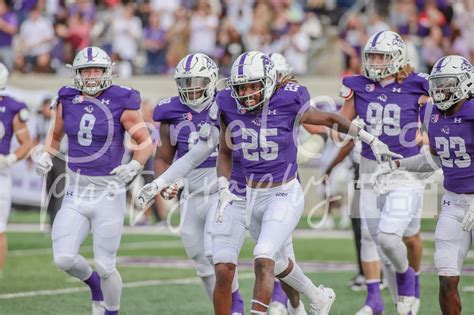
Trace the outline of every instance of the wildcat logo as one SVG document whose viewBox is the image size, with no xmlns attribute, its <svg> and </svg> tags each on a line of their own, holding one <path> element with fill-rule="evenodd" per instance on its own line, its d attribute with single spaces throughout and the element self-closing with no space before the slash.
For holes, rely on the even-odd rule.
<svg viewBox="0 0 474 315">
<path fill-rule="evenodd" d="M 252 123 L 257 126 L 261 126 L 261 120 L 260 118 L 256 118 L 252 120 L 251 123 Z"/>
<path fill-rule="evenodd" d="M 264 55 L 263 57 L 262 55 L 262 60 L 265 71 L 265 73 L 268 73 L 273 69 L 274 65 L 270 58 L 268 56 Z"/>
<path fill-rule="evenodd" d="M 450 132 L 450 130 L 448 126 L 444 126 L 441 131 L 442 133 L 449 134 Z"/>
<path fill-rule="evenodd" d="M 392 41 L 392 45 L 394 45 L 400 47 L 404 47 L 403 41 L 402 40 L 400 36 L 395 36 Z"/>
<path fill-rule="evenodd" d="M 461 65 L 461 70 L 463 71 L 470 72 L 472 69 L 472 67 L 469 62 L 465 59 L 463 59 L 463 61 Z"/>
<path fill-rule="evenodd" d="M 183 120 L 188 121 L 192 121 L 193 117 L 192 113 L 190 112 L 186 113 L 183 113 L 182 118 L 183 116 Z"/>
<path fill-rule="evenodd" d="M 73 98 L 72 103 L 74 104 L 78 104 L 83 102 L 84 101 L 84 97 L 81 95 L 77 95 Z"/>
<path fill-rule="evenodd" d="M 89 106 L 84 107 L 84 110 L 89 113 L 92 113 L 94 109 L 92 105 L 87 105 Z"/>
<path fill-rule="evenodd" d="M 387 96 L 385 94 L 381 94 L 377 99 L 381 100 L 382 102 L 386 102 L 387 100 Z"/>
</svg>

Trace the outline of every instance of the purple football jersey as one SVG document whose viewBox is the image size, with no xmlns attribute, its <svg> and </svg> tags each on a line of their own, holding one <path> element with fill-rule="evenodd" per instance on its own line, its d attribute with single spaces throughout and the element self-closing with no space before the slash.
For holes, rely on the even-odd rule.
<svg viewBox="0 0 474 315">
<path fill-rule="evenodd" d="M 365 130 L 377 137 L 382 141 L 387 144 L 391 151 L 407 157 L 418 154 L 419 149 L 415 142 L 418 126 L 420 106 L 418 102 L 421 95 L 428 95 L 428 82 L 424 74 L 411 73 L 401 85 L 395 82 L 389 84 L 383 87 L 378 83 L 368 79 L 363 76 L 354 76 L 343 78 L 343 86 L 351 89 L 354 93 L 355 110 L 359 117 L 364 120 L 366 126 Z M 363 143 L 361 155 L 368 159 L 375 160 L 372 150 L 368 144 Z"/>
<path fill-rule="evenodd" d="M 18 101 L 11 97 L 7 96 L 0 96 L 0 154 L 6 155 L 10 153 L 10 144 L 14 133 L 13 128 L 13 121 L 16 114 L 21 112 L 22 110 L 27 111 L 26 105 L 23 103 Z"/>
<path fill-rule="evenodd" d="M 472 98 L 465 102 L 458 113 L 445 117 L 444 113 L 431 103 L 424 106 L 422 110 L 422 120 L 427 129 L 431 150 L 436 152 L 441 157 L 442 166 L 444 177 L 444 188 L 455 193 L 474 193 L 474 99 Z"/>
<path fill-rule="evenodd" d="M 246 180 L 240 161 L 241 156 L 238 150 L 234 150 L 232 153 L 232 168 L 230 180 L 230 186 L 229 188 L 231 192 L 238 196 L 245 197 L 246 193 Z M 209 111 L 209 114 L 206 121 L 208 123 L 216 128 L 220 129 L 220 110 L 218 107 L 217 103 L 213 103 Z M 201 136 L 201 139 L 207 141 L 207 136 Z"/>
<path fill-rule="evenodd" d="M 218 94 L 217 102 L 221 112 L 221 116 L 231 134 L 234 147 L 240 155 L 240 160 L 246 179 L 257 182 L 281 182 L 296 175 L 297 169 L 296 155 L 298 146 L 296 141 L 298 126 L 295 122 L 298 116 L 308 109 L 310 97 L 306 87 L 291 82 L 275 91 L 270 101 L 259 110 L 254 112 L 242 113 L 237 109 L 236 102 L 231 96 L 230 90 L 225 90 Z"/>
<path fill-rule="evenodd" d="M 58 101 L 62 106 L 62 115 L 64 122 L 64 130 L 68 138 L 68 166 L 72 171 L 91 176 L 108 176 L 111 171 L 121 163 L 125 151 L 124 140 L 125 130 L 120 120 L 124 110 L 140 110 L 141 100 L 139 92 L 133 89 L 116 85 L 112 85 L 95 98 L 83 95 L 82 92 L 71 86 L 62 87 L 58 94 Z"/>
<path fill-rule="evenodd" d="M 160 101 L 158 105 L 154 108 L 153 119 L 158 122 L 167 123 L 170 125 L 170 136 L 172 145 L 176 146 L 176 154 L 175 158 L 180 158 L 187 153 L 192 146 L 197 143 L 201 127 L 205 124 L 209 113 L 209 107 L 200 112 L 195 111 L 180 102 L 179 97 L 176 96 L 171 98 Z M 215 167 L 217 158 L 218 151 L 216 150 L 209 158 L 196 168 L 208 168 Z"/>
</svg>

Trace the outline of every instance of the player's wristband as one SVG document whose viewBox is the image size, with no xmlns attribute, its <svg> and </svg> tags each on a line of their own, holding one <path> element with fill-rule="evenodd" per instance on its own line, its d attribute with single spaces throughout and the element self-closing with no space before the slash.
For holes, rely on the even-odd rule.
<svg viewBox="0 0 474 315">
<path fill-rule="evenodd" d="M 227 189 L 229 188 L 229 182 L 227 178 L 223 176 L 220 176 L 217 180 L 217 182 L 218 190 Z"/>
</svg>

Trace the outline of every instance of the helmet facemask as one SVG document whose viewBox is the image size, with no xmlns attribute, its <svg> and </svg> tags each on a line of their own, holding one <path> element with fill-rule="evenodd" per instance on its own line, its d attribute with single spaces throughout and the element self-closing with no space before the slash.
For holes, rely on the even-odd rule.
<svg viewBox="0 0 474 315">
<path fill-rule="evenodd" d="M 429 89 L 429 93 L 434 103 L 440 110 L 444 111 L 448 109 L 461 100 L 468 97 L 461 87 L 462 82 L 466 81 L 468 79 L 468 75 L 464 73 L 457 75 L 444 75 L 434 76 L 430 77 L 429 82 L 430 87 Z"/>
<path fill-rule="evenodd" d="M 191 107 L 199 107 L 207 102 L 215 94 L 210 90 L 214 87 L 210 85 L 211 79 L 207 77 L 194 77 L 189 76 L 185 77 L 179 77 L 175 78 L 179 96 L 181 103 L 182 103 Z"/>
<path fill-rule="evenodd" d="M 401 70 L 400 66 L 396 66 L 400 61 L 403 57 L 401 51 L 383 52 L 385 51 L 364 51 L 362 55 L 362 59 L 364 71 L 364 76 L 374 81 L 380 81 L 390 76 L 395 74 Z M 382 62 L 375 62 L 376 58 L 380 58 Z M 404 65 L 404 62 L 400 63 Z"/>
<path fill-rule="evenodd" d="M 244 113 L 253 111 L 257 109 L 264 103 L 267 98 L 265 97 L 266 93 L 266 87 L 265 82 L 269 79 L 268 77 L 254 80 L 242 80 L 242 83 L 239 83 L 237 79 L 232 82 L 227 83 L 231 89 L 231 95 L 237 102 L 237 107 L 240 112 Z M 254 83 L 259 83 L 261 87 L 257 90 L 249 94 L 245 95 L 240 95 L 241 87 L 245 85 L 249 85 Z M 254 104 L 252 103 L 257 95 L 260 95 L 260 99 Z"/>
<path fill-rule="evenodd" d="M 112 83 L 111 67 L 98 67 L 93 66 L 89 67 L 75 68 L 74 82 L 75 86 L 80 90 L 87 94 L 92 96 L 105 89 L 109 87 Z M 81 71 L 88 68 L 99 68 L 103 69 L 103 74 L 98 77 L 88 77 L 86 78 L 81 75 Z"/>
</svg>

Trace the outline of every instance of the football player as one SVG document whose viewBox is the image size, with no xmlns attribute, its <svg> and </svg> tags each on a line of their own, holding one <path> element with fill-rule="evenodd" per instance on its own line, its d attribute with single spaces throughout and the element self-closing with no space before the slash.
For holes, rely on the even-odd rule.
<svg viewBox="0 0 474 315">
<path fill-rule="evenodd" d="M 382 193 L 371 188 L 371 176 L 377 168 L 377 158 L 371 151 L 369 146 L 363 144 L 361 155 L 360 174 L 362 185 L 360 200 L 360 209 L 362 224 L 361 257 L 368 290 L 368 294 L 364 305 L 357 315 L 383 314 L 384 307 L 380 292 L 380 255 L 386 278 L 399 314 L 416 313 L 419 305 L 419 271 L 421 256 L 421 242 L 419 238 L 420 218 L 419 210 L 421 206 L 422 187 L 408 172 L 395 174 L 388 190 Z M 346 99 L 340 114 L 351 120 L 357 116 L 361 118 L 367 131 L 389 145 L 391 150 L 406 157 L 418 154 L 419 149 L 416 143 L 416 136 L 419 119 L 420 104 L 424 104 L 428 99 L 428 83 L 425 75 L 414 73 L 414 69 L 407 63 L 405 43 L 397 33 L 389 31 L 381 31 L 370 37 L 362 51 L 364 75 L 357 75 L 344 78 L 341 96 Z M 416 257 L 414 265 L 415 269 L 410 266 L 404 241 L 415 243 L 420 246 L 413 246 Z"/>
<path fill-rule="evenodd" d="M 331 127 L 336 126 L 337 130 L 359 138 L 370 145 L 379 159 L 383 156 L 400 156 L 390 151 L 387 146 L 375 137 L 351 124 L 350 121 L 336 114 L 309 109 L 309 95 L 306 88 L 290 80 L 277 81 L 277 74 L 272 61 L 265 54 L 255 51 L 242 53 L 234 62 L 228 82 L 230 89 L 220 92 L 216 100 L 219 107 L 221 123 L 219 153 L 217 168 L 218 178 L 220 209 L 236 199 L 229 189 L 229 180 L 232 170 L 232 157 L 235 151 L 240 155 L 240 162 L 246 178 L 246 201 L 247 221 L 250 232 L 256 243 L 254 250 L 254 265 L 256 277 L 252 302 L 252 314 L 266 314 L 270 303 L 275 274 L 285 285 L 285 291 L 295 307 L 294 314 L 305 314 L 304 307 L 295 297 L 301 292 L 309 297 L 312 311 L 317 314 L 328 314 L 336 296 L 332 289 L 315 286 L 298 265 L 288 258 L 284 246 L 300 219 L 303 209 L 303 194 L 301 186 L 296 177 L 297 165 L 296 161 L 297 143 L 295 137 L 300 123 L 304 123 Z"/>
<path fill-rule="evenodd" d="M 155 158 L 155 173 L 160 175 L 169 168 L 174 158 L 180 159 L 193 147 L 198 140 L 201 129 L 206 123 L 211 105 L 214 101 L 218 76 L 218 68 L 214 61 L 205 54 L 196 53 L 187 55 L 178 63 L 175 73 L 175 79 L 179 95 L 162 101 L 155 108 L 153 116 L 154 120 L 161 123 L 160 128 L 161 145 L 157 147 Z M 212 256 L 210 225 L 214 217 L 218 199 L 216 180 L 216 168 L 217 149 L 213 148 L 212 152 L 194 169 L 186 174 L 184 190 L 180 197 L 181 227 L 181 236 L 187 255 L 194 261 L 197 273 L 201 280 L 207 295 L 212 299 L 216 281 L 216 277 L 213 264 L 217 263 L 222 258 Z M 231 313 L 244 314 L 243 303 L 238 290 L 237 276 L 235 277 L 232 294 L 232 304 Z"/>
<path fill-rule="evenodd" d="M 38 160 L 36 170 L 38 174 L 45 175 L 52 167 L 51 156 L 58 154 L 60 140 L 66 133 L 68 141 L 67 161 L 68 187 L 60 209 L 55 219 L 52 229 L 52 239 L 54 262 L 59 269 L 83 281 L 91 288 L 93 314 L 118 314 L 122 288 L 122 279 L 116 268 L 116 253 L 120 244 L 126 206 L 126 196 L 125 187 L 139 173 L 151 154 L 153 147 L 150 137 L 140 111 L 141 98 L 139 92 L 133 89 L 112 84 L 112 62 L 106 52 L 97 47 L 85 47 L 75 56 L 72 66 L 75 86 L 65 86 L 60 89 L 56 100 L 52 106 L 55 113 L 45 144 L 45 151 Z M 88 234 L 92 230 L 95 271 L 92 271 L 85 258 L 79 254 L 79 249 Z M 125 149 L 124 138 L 127 130 L 137 145 L 129 148 L 134 151 L 132 159 L 128 164 L 121 164 Z"/>
<path fill-rule="evenodd" d="M 28 128 L 26 124 L 29 114 L 26 104 L 2 93 L 0 97 L 0 186 L 2 187 L 0 191 L 0 279 L 1 277 L 8 246 L 7 247 L 6 227 L 11 207 L 11 189 L 10 166 L 16 162 L 26 157 L 31 148 L 32 144 Z M 0 91 L 3 91 L 6 87 L 9 74 L 8 70 L 4 64 L 0 63 Z M 15 152 L 11 152 L 11 140 L 14 136 L 18 139 L 19 145 Z"/>
<path fill-rule="evenodd" d="M 429 77 L 429 92 L 434 104 L 428 103 L 422 110 L 423 121 L 427 129 L 430 145 L 430 151 L 412 157 L 381 165 L 377 176 L 381 176 L 385 173 L 400 169 L 417 172 L 430 172 L 439 168 L 443 169 L 444 179 L 443 185 L 446 191 L 443 197 L 440 213 L 435 232 L 435 250 L 434 259 L 439 278 L 439 303 L 443 315 L 456 315 L 461 314 L 461 300 L 457 289 L 464 260 L 472 244 L 474 237 L 473 227 L 474 221 L 474 149 L 474 69 L 468 60 L 460 56 L 453 55 L 444 57 L 436 62 Z"/>
</svg>

